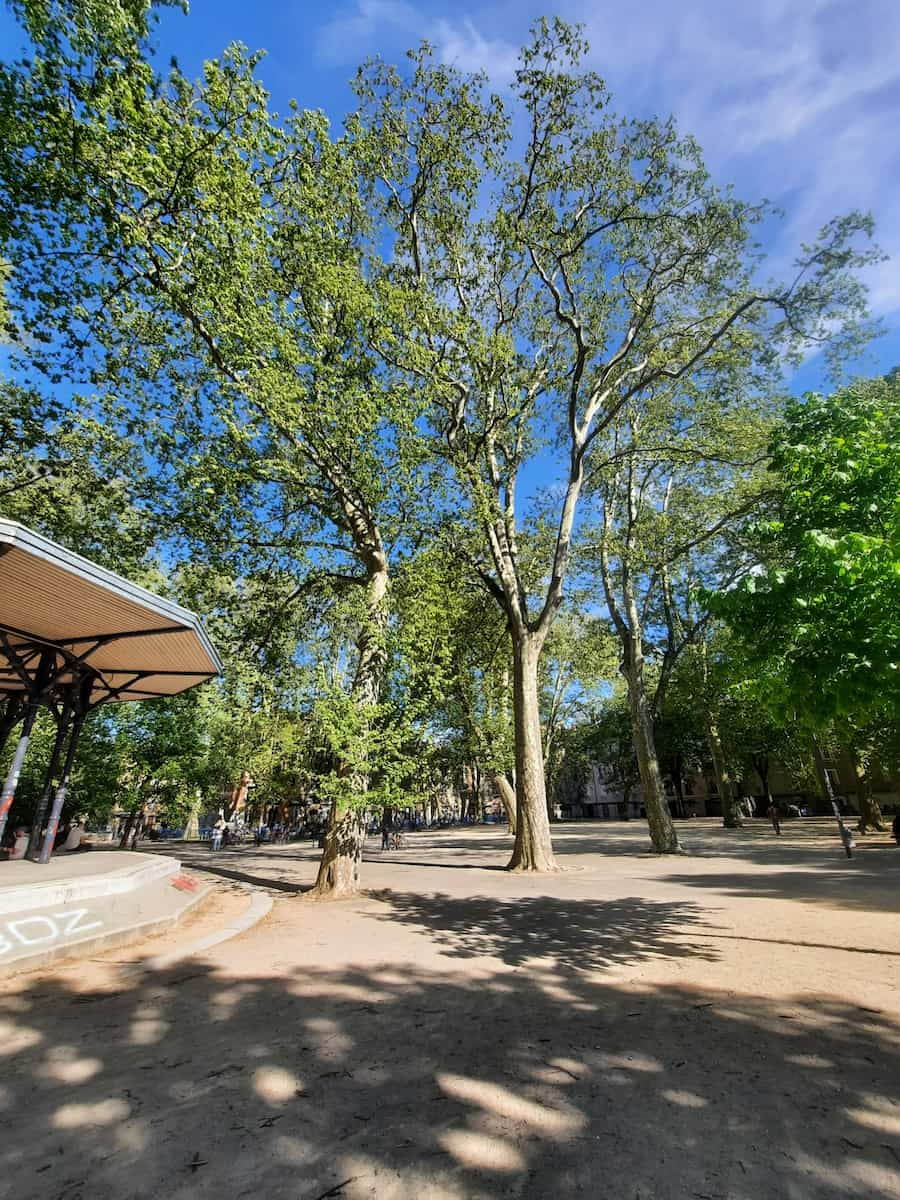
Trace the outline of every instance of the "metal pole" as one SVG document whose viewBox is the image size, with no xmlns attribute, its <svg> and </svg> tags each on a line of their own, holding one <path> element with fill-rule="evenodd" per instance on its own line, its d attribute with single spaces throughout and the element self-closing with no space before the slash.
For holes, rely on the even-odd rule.
<svg viewBox="0 0 900 1200">
<path fill-rule="evenodd" d="M 824 755 L 817 739 L 813 738 L 813 745 L 814 755 L 826 792 L 826 797 L 830 802 L 835 817 L 837 821 L 839 833 L 846 856 L 852 859 L 852 851 L 855 846 L 851 832 L 845 825 L 843 819 L 825 762 Z"/>
<path fill-rule="evenodd" d="M 79 699 L 76 707 L 61 777 L 55 795 L 45 837 L 39 859 L 41 865 L 49 862 L 53 849 L 59 821 L 65 800 L 80 734 L 89 709 L 89 700 L 93 679 L 89 677 L 82 682 Z"/>
<path fill-rule="evenodd" d="M 22 702 L 14 697 L 9 697 L 6 702 L 2 719 L 0 719 L 0 751 L 1 753 L 11 732 L 22 716 L 23 709 Z"/>
<path fill-rule="evenodd" d="M 9 812 L 13 803 L 21 771 L 26 755 L 30 740 L 32 730 L 37 713 L 37 701 L 29 702 L 20 737 L 8 772 L 4 783 L 0 805 L 0 840 L 4 834 Z"/>
<path fill-rule="evenodd" d="M 813 753 L 825 794 L 825 799 L 834 807 L 836 804 L 836 797 L 826 764 L 823 752 L 817 738 L 813 737 L 812 741 Z"/>
<path fill-rule="evenodd" d="M 55 739 L 46 773 L 42 792 L 34 813 L 26 855 L 29 859 L 38 852 L 41 833 L 53 790 L 53 781 L 57 776 L 60 759 L 68 730 L 71 714 L 71 706 L 67 701 L 59 714 Z"/>
<path fill-rule="evenodd" d="M 13 803 L 22 767 L 24 762 L 37 712 L 52 673 L 55 662 L 55 652 L 47 651 L 42 654 L 34 677 L 31 681 L 23 725 L 18 744 L 0 796 L 0 839 L 2 839 L 8 819 L 8 815 Z"/>
</svg>

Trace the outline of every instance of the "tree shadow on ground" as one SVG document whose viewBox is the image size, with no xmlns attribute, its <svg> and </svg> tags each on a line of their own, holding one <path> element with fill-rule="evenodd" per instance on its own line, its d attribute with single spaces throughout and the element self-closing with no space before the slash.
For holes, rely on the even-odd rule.
<svg viewBox="0 0 900 1200">
<path fill-rule="evenodd" d="M 705 820 L 701 824 L 681 819 L 674 825 L 688 857 L 706 858 L 711 857 L 738 858 L 774 864 L 796 863 L 798 859 L 819 862 L 839 863 L 846 860 L 834 821 L 828 826 L 822 823 L 785 825 L 786 833 L 780 838 L 773 833 L 768 822 L 755 820 L 736 830 L 726 830 L 719 821 Z M 636 819 L 626 823 L 598 821 L 590 828 L 587 823 L 574 826 L 553 826 L 551 830 L 555 852 L 562 856 L 589 854 L 632 857 L 660 858 L 652 848 L 647 823 Z M 871 842 L 861 844 L 866 854 L 889 844 Z"/>
<path fill-rule="evenodd" d="M 461 862 L 442 862 L 438 860 L 413 860 L 400 856 L 403 852 L 391 852 L 391 858 L 372 859 L 367 857 L 366 862 L 380 862 L 387 865 L 433 869 L 461 870 L 470 871 L 507 871 L 506 864 L 477 862 L 473 863 Z"/>
<path fill-rule="evenodd" d="M 438 893 L 424 895 L 387 889 L 369 894 L 387 906 L 385 911 L 370 913 L 378 920 L 405 925 L 425 933 L 447 955 L 465 958 L 490 956 L 514 968 L 535 960 L 550 960 L 559 971 L 590 971 L 657 958 L 689 957 L 713 960 L 718 954 L 701 944 L 706 930 L 715 928 L 702 920 L 703 913 L 699 905 L 648 902 L 636 897 L 611 900 L 568 900 L 553 896 L 519 897 L 504 900 L 493 897 L 453 897 Z"/>
<path fill-rule="evenodd" d="M 476 978 L 387 965 L 364 971 L 303 968 L 283 976 L 234 977 L 194 961 L 155 975 L 83 991 L 74 973 L 5 988 L 0 1001 L 4 1026 L 1 1159 L 8 1195 L 21 1200 L 152 1200 L 158 1197 L 288 1200 L 486 1200 L 490 1198 L 642 1200 L 727 1197 L 731 1200 L 822 1200 L 900 1196 L 900 1139 L 895 1105 L 900 1063 L 897 1029 L 880 1014 L 809 996 L 779 1003 L 670 986 L 641 991 L 572 975 L 562 996 L 554 974 L 504 970 Z"/>
<path fill-rule="evenodd" d="M 224 867 L 218 863 L 204 862 L 199 864 L 191 863 L 192 869 L 201 870 L 221 878 L 233 881 L 240 882 L 262 889 L 293 894 L 298 894 L 311 891 L 313 884 L 300 884 L 276 878 L 269 875 L 257 875 Z"/>
<path fill-rule="evenodd" d="M 900 858 L 889 872 L 871 872 L 854 865 L 821 863 L 811 868 L 767 872 L 695 873 L 681 872 L 658 876 L 659 881 L 689 887 L 710 889 L 726 895 L 761 898 L 773 898 L 811 902 L 827 906 L 879 912 L 900 912 Z"/>
</svg>

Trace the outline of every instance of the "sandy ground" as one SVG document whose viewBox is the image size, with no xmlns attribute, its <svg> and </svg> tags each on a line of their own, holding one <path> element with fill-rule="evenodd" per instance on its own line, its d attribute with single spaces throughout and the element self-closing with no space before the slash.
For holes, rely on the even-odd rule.
<svg viewBox="0 0 900 1200">
<path fill-rule="evenodd" d="M 737 834 L 693 820 L 681 826 L 691 856 L 660 859 L 646 853 L 646 829 L 637 823 L 564 825 L 554 831 L 562 873 L 530 878 L 503 872 L 509 841 L 495 828 L 408 835 L 404 850 L 381 854 L 373 840 L 365 870 L 366 895 L 348 902 L 317 904 L 301 895 L 315 875 L 316 852 L 308 846 L 184 852 L 184 858 L 219 873 L 217 897 L 174 933 L 102 956 L 7 980 L 0 987 L 0 1195 L 23 1200 L 147 1200 L 153 1197 L 424 1200 L 597 1197 L 627 1200 L 900 1197 L 900 851 L 883 835 L 867 838 L 852 861 L 845 860 L 831 822 L 793 822 L 778 840 L 762 822 Z M 278 898 L 271 916 L 245 935 L 155 975 L 135 975 L 134 963 L 227 923 L 246 902 L 240 881 L 266 886 Z"/>
</svg>

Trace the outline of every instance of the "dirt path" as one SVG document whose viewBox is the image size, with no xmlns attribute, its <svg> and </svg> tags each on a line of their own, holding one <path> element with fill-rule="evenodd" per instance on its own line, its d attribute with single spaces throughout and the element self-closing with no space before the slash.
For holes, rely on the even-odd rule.
<svg viewBox="0 0 900 1200">
<path fill-rule="evenodd" d="M 568 825 L 556 829 L 557 850 L 568 871 L 553 877 L 511 876 L 502 871 L 507 843 L 499 829 L 410 835 L 402 852 L 369 854 L 366 895 L 352 902 L 318 905 L 299 893 L 314 878 L 316 854 L 308 845 L 190 854 L 197 865 L 266 885 L 278 898 L 273 913 L 253 931 L 168 971 L 142 978 L 127 977 L 121 964 L 167 949 L 164 940 L 0 986 L 1 1194 L 21 1200 L 117 1200 L 159 1197 L 385 1200 L 605 1197 L 626 1200 L 900 1197 L 900 851 L 881 836 L 847 862 L 828 822 L 797 822 L 777 841 L 762 823 L 737 835 L 694 820 L 683 827 L 694 854 L 660 860 L 645 853 L 646 831 L 640 825 Z M 238 898 L 228 889 L 206 921 L 228 917 Z"/>
</svg>

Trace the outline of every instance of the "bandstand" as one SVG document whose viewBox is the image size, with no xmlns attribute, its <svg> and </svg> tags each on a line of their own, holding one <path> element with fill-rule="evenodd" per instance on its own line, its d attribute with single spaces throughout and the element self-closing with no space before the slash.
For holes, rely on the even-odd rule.
<svg viewBox="0 0 900 1200">
<path fill-rule="evenodd" d="M 2 838 L 39 710 L 48 709 L 56 720 L 56 734 L 32 820 L 27 854 L 45 865 L 50 860 L 83 725 L 89 714 L 102 704 L 175 696 L 221 673 L 221 661 L 195 614 L 100 566 L 16 522 L 0 519 L 0 751 L 17 732 L 17 740 L 0 799 L 0 834 Z"/>
</svg>

